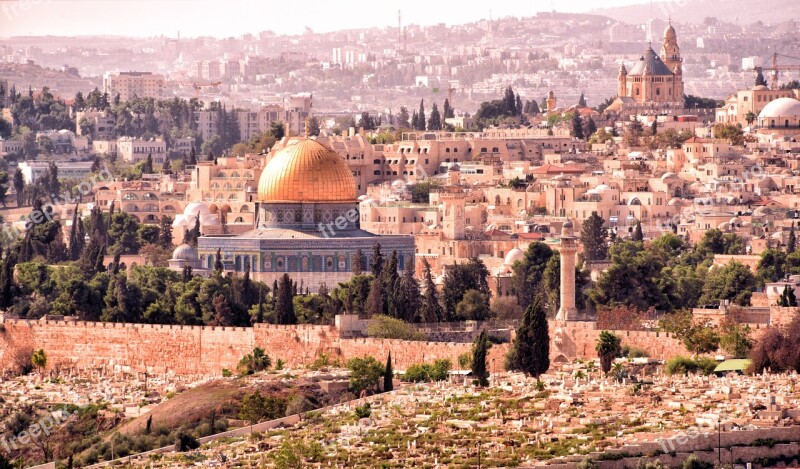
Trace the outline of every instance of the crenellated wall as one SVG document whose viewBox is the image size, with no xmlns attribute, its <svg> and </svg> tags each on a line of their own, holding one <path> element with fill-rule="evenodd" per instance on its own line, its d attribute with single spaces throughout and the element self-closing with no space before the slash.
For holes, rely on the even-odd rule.
<svg viewBox="0 0 800 469">
<path fill-rule="evenodd" d="M 337 327 L 306 325 L 285 326 L 258 324 L 251 328 L 108 323 L 96 322 L 4 320 L 0 317 L 0 371 L 14 368 L 17 357 L 28 357 L 34 349 L 45 349 L 49 368 L 106 368 L 129 371 L 168 372 L 180 375 L 219 375 L 223 368 L 234 369 L 240 358 L 257 346 L 263 348 L 273 360 L 281 359 L 290 366 L 309 364 L 323 353 L 343 362 L 354 357 L 371 355 L 383 361 L 391 350 L 395 369 L 405 369 L 408 365 L 446 358 L 456 364 L 460 355 L 471 351 L 472 343 L 430 342 L 364 338 L 341 338 Z M 551 358 L 596 357 L 595 346 L 598 332 L 593 322 L 576 322 L 562 323 L 550 322 Z M 650 351 L 651 356 L 660 359 L 687 352 L 677 340 L 664 333 L 637 331 L 616 331 L 623 343 Z M 488 357 L 490 370 L 502 370 L 508 344 L 492 346 Z"/>
</svg>

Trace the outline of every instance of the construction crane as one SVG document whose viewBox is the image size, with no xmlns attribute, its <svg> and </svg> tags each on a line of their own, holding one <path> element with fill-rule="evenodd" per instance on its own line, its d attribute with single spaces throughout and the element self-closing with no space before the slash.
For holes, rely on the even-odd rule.
<svg viewBox="0 0 800 469">
<path fill-rule="evenodd" d="M 180 88 L 190 87 L 194 89 L 194 97 L 197 98 L 199 97 L 199 93 L 202 88 L 211 87 L 216 87 L 222 84 L 219 80 L 214 82 L 179 82 Z"/>
<path fill-rule="evenodd" d="M 800 58 L 788 56 L 783 54 L 773 53 L 772 57 L 771 66 L 767 67 L 763 65 L 754 67 L 757 72 L 770 71 L 772 72 L 771 83 L 771 89 L 775 90 L 779 88 L 779 71 L 800 71 L 800 63 L 792 64 L 785 64 L 779 65 L 778 61 L 778 57 L 800 61 Z"/>
<path fill-rule="evenodd" d="M 216 87 L 222 84 L 218 81 L 215 82 L 204 83 L 196 82 L 192 83 L 192 86 L 195 91 L 195 98 L 198 98 L 200 90 L 205 87 Z"/>
</svg>

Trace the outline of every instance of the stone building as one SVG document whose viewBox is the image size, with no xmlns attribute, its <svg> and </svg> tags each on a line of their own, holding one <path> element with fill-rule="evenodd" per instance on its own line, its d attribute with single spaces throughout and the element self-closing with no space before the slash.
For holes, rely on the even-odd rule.
<svg viewBox="0 0 800 469">
<path fill-rule="evenodd" d="M 659 55 L 649 45 L 637 62 L 628 69 L 625 64 L 621 65 L 618 77 L 618 95 L 623 103 L 630 102 L 634 105 L 642 105 L 651 104 L 669 106 L 682 107 L 684 90 L 682 70 L 682 60 L 675 30 L 670 23 L 665 31 L 661 50 Z"/>
</svg>

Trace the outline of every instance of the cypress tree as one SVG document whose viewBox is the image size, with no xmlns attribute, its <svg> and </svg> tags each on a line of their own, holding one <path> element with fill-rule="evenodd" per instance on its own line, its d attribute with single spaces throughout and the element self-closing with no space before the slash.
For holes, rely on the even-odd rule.
<svg viewBox="0 0 800 469">
<path fill-rule="evenodd" d="M 384 314 L 384 294 L 383 283 L 379 277 L 373 278 L 365 310 L 368 317 L 378 314 Z"/>
<path fill-rule="evenodd" d="M 214 273 L 220 275 L 223 273 L 224 267 L 221 256 L 221 250 L 222 249 L 218 248 L 215 259 L 214 269 Z"/>
<path fill-rule="evenodd" d="M 384 262 L 384 258 L 381 252 L 381 247 L 380 243 L 376 243 L 373 248 L 373 256 L 370 267 L 372 273 L 375 278 L 378 278 L 381 274 L 383 270 Z"/>
<path fill-rule="evenodd" d="M 507 358 L 507 369 L 517 370 L 534 377 L 538 380 L 540 375 L 546 372 L 550 368 L 549 353 L 549 331 L 545 312 L 538 295 L 527 308 L 523 317 L 523 322 L 517 330 L 513 345 Z"/>
<path fill-rule="evenodd" d="M 486 360 L 489 348 L 491 347 L 488 337 L 487 331 L 484 329 L 476 339 L 473 345 L 473 349 L 472 366 L 471 371 L 477 385 L 483 387 L 488 386 L 489 382 L 488 381 L 489 374 L 487 370 L 487 365 Z"/>
<path fill-rule="evenodd" d="M 297 318 L 294 310 L 293 299 L 293 289 L 296 287 L 286 273 L 281 277 L 281 281 L 278 290 L 276 305 L 278 324 L 286 325 L 297 324 Z"/>
<path fill-rule="evenodd" d="M 787 242 L 787 254 L 789 254 L 793 253 L 796 249 L 796 238 L 794 226 L 794 222 L 792 222 Z"/>
<path fill-rule="evenodd" d="M 638 220 L 637 222 L 634 233 L 633 238 L 634 241 L 643 241 L 644 238 L 640 220 L 639 222 Z"/>
<path fill-rule="evenodd" d="M 391 355 L 391 351 L 390 351 L 387 358 L 384 375 L 384 384 L 383 388 L 384 392 L 389 392 L 393 390 L 393 375 Z"/>
<path fill-rule="evenodd" d="M 69 254 L 68 258 L 71 260 L 77 260 L 80 256 L 80 254 L 83 249 L 84 240 L 80 235 L 79 225 L 83 225 L 78 216 L 79 210 L 79 206 L 76 204 L 69 237 Z"/>
<path fill-rule="evenodd" d="M 424 103 L 424 99 L 421 99 L 420 104 L 419 110 L 417 118 L 417 126 L 416 130 L 425 131 L 426 129 L 426 121 Z"/>
<path fill-rule="evenodd" d="M 423 259 L 424 277 L 424 292 L 419 313 L 419 317 L 415 318 L 416 321 L 427 322 L 437 322 L 443 320 L 444 316 L 444 311 L 438 299 L 435 285 L 432 278 L 431 269 L 427 259 Z"/>
<path fill-rule="evenodd" d="M 353 258 L 352 263 L 351 270 L 354 275 L 361 275 L 365 267 L 365 258 L 361 249 L 357 249 L 357 250 Z"/>
</svg>

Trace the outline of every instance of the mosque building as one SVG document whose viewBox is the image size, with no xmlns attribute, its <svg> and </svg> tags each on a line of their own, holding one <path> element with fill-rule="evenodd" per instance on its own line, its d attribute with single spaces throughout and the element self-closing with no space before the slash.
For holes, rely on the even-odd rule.
<svg viewBox="0 0 800 469">
<path fill-rule="evenodd" d="M 182 270 L 184 265 L 190 265 L 202 272 L 213 271 L 219 249 L 225 270 L 242 274 L 249 265 L 252 278 L 269 283 L 287 273 L 295 282 L 302 283 L 315 293 L 323 284 L 330 288 L 351 278 L 354 260 L 357 250 L 361 250 L 366 260 L 365 268 L 368 272 L 375 244 L 380 244 L 382 254 L 387 260 L 393 251 L 397 251 L 399 269 L 414 268 L 414 237 L 404 235 L 392 235 L 380 236 L 360 229 L 356 185 L 353 175 L 345 162 L 337 153 L 312 138 L 294 138 L 270 160 L 260 176 L 257 193 L 255 229 L 242 234 L 230 235 L 200 236 L 196 250 L 180 245 L 169 262 L 172 270 Z M 196 217 L 208 216 L 201 207 Z"/>
</svg>

